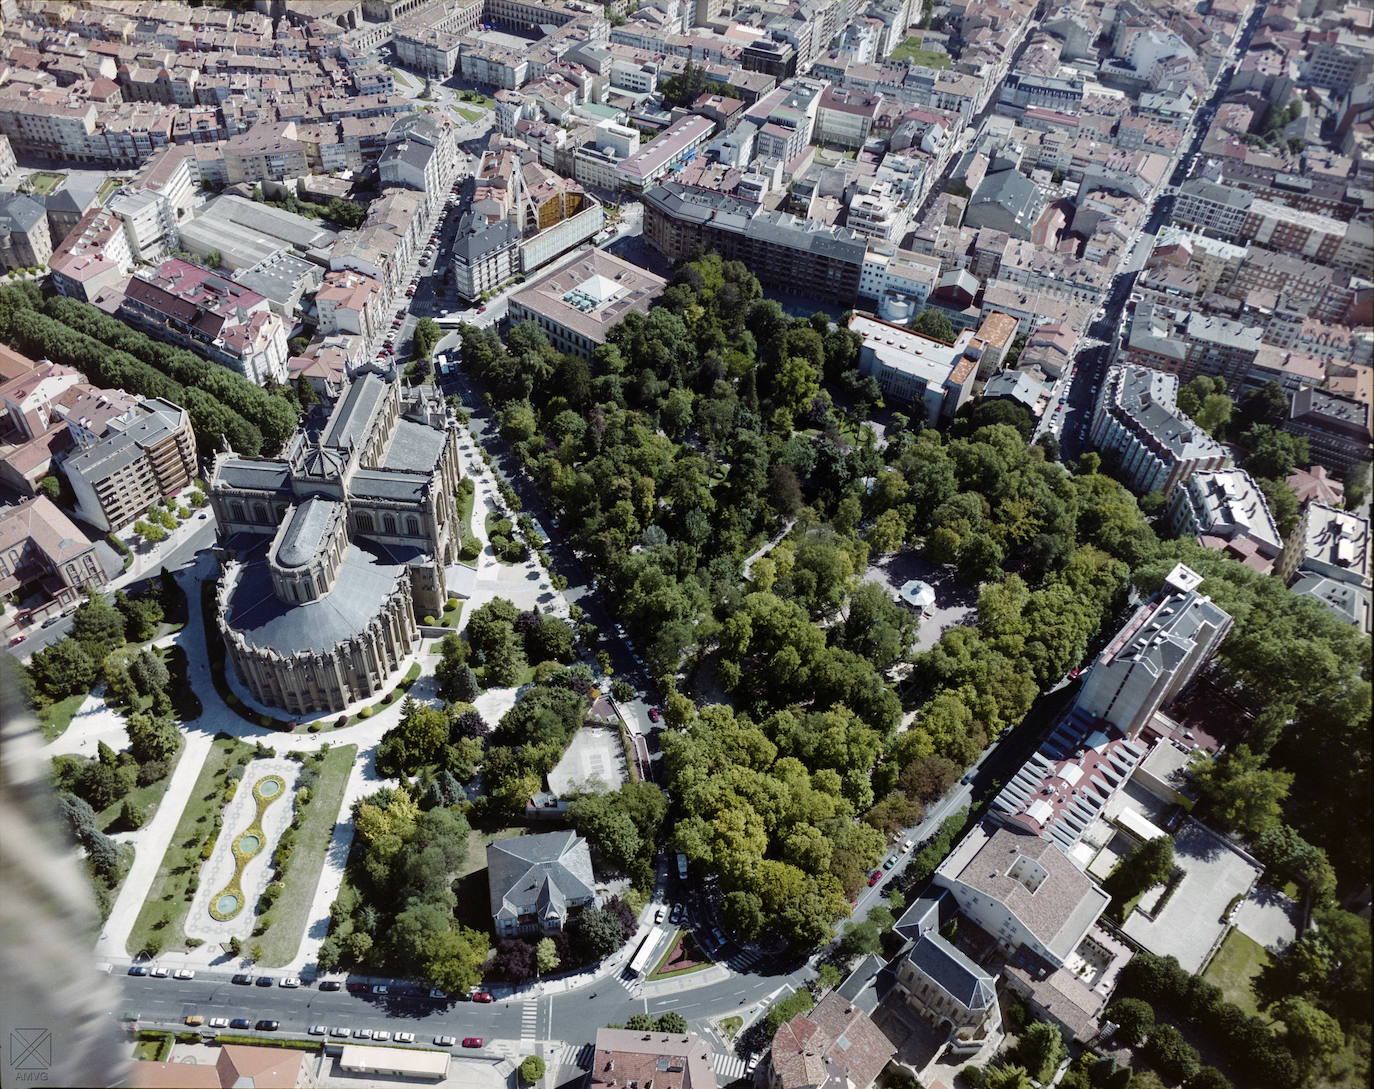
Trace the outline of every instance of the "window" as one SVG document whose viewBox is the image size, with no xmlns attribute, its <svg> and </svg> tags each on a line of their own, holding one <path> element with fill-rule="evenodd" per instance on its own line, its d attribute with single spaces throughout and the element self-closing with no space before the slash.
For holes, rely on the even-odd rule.
<svg viewBox="0 0 1374 1089">
<path fill-rule="evenodd" d="M 420 533 L 420 526 L 419 519 L 413 515 L 406 516 L 405 522 L 407 535 L 418 536 Z"/>
<path fill-rule="evenodd" d="M 240 502 L 236 500 L 230 503 L 230 514 L 232 520 L 241 521 L 245 519 L 244 505 Z"/>
<path fill-rule="evenodd" d="M 375 527 L 373 518 L 371 513 L 366 511 L 360 511 L 357 515 L 357 525 L 360 532 L 373 532 Z"/>
<path fill-rule="evenodd" d="M 388 513 L 382 515 L 383 529 L 386 534 L 393 535 L 397 533 L 397 524 L 394 515 Z"/>
</svg>

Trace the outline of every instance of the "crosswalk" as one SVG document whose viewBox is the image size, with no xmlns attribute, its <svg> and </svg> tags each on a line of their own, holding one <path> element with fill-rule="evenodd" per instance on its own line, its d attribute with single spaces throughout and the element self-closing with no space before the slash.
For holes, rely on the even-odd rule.
<svg viewBox="0 0 1374 1089">
<path fill-rule="evenodd" d="M 751 947 L 727 960 L 727 966 L 732 970 L 738 973 L 744 973 L 762 958 L 762 953 L 755 948 Z"/>
<path fill-rule="evenodd" d="M 538 1037 L 538 1017 L 539 1013 L 538 998 L 534 998 L 523 1003 L 521 1014 L 521 1042 L 522 1046 L 533 1043 Z"/>
<path fill-rule="evenodd" d="M 733 1055 L 723 1055 L 719 1053 L 712 1053 L 712 1066 L 715 1072 L 723 1078 L 726 1083 L 736 1080 L 744 1076 L 746 1065 L 745 1060 Z"/>
<path fill-rule="evenodd" d="M 559 1051 L 554 1061 L 554 1066 L 574 1066 L 584 1069 L 590 1069 L 594 1055 L 595 1045 L 591 1043 L 565 1043 Z"/>
</svg>

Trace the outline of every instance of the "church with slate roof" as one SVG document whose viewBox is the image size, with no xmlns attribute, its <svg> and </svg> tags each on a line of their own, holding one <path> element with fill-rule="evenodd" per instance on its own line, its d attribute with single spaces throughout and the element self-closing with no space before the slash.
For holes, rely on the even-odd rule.
<svg viewBox="0 0 1374 1089">
<path fill-rule="evenodd" d="M 279 458 L 248 458 L 227 449 L 216 456 L 209 489 L 220 532 L 216 551 L 223 570 L 217 594 L 217 623 L 233 667 L 256 700 L 294 714 L 338 710 L 381 691 L 420 643 L 419 617 L 441 615 L 447 596 L 444 568 L 458 559 L 462 533 L 454 500 L 460 479 L 456 422 L 436 390 L 403 388 L 399 381 L 368 371 L 359 374 L 332 408 L 322 430 L 297 429 Z"/>
</svg>

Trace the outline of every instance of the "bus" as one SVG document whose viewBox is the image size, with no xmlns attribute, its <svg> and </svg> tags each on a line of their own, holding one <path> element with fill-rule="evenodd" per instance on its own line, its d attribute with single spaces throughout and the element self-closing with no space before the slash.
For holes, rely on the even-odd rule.
<svg viewBox="0 0 1374 1089">
<path fill-rule="evenodd" d="M 637 978 L 646 975 L 650 967 L 654 950 L 658 940 L 659 928 L 654 927 L 645 938 L 629 964 L 627 971 L 630 976 Z"/>
</svg>

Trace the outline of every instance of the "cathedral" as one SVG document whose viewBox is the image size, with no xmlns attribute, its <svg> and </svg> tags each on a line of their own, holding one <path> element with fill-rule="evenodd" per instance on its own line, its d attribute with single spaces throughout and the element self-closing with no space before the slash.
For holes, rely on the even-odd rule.
<svg viewBox="0 0 1374 1089">
<path fill-rule="evenodd" d="M 280 458 L 247 458 L 226 450 L 216 456 L 209 488 L 220 533 L 216 550 L 222 569 L 217 598 L 217 622 L 232 664 L 255 699 L 294 714 L 339 709 L 381 691 L 420 642 L 419 617 L 440 615 L 447 597 L 444 568 L 457 560 L 462 538 L 455 501 L 459 479 L 456 423 L 436 389 L 404 389 L 398 380 L 369 371 L 359 374 L 332 408 L 322 430 L 297 429 Z"/>
</svg>

